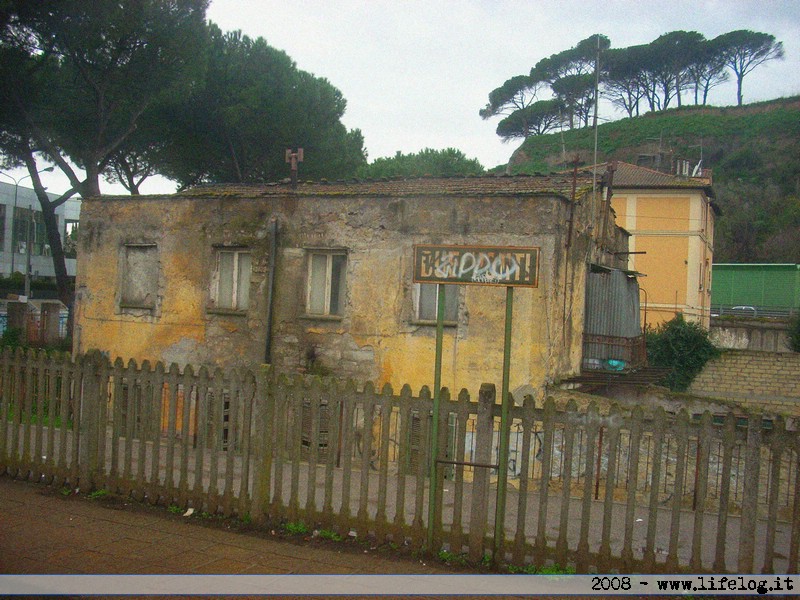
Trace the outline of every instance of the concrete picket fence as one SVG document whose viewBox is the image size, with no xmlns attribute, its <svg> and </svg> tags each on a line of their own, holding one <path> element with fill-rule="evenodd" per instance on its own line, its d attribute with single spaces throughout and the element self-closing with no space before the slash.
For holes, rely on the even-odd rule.
<svg viewBox="0 0 800 600">
<path fill-rule="evenodd" d="M 77 357 L 5 350 L 0 356 L 0 473 L 88 491 L 102 488 L 148 502 L 252 519 L 256 523 L 301 522 L 347 535 L 437 552 L 462 553 L 476 562 L 489 558 L 497 563 L 574 565 L 578 572 L 797 572 L 800 541 L 800 438 L 796 424 L 779 418 L 675 414 L 645 407 L 600 409 L 594 404 L 580 411 L 572 401 L 559 409 L 551 397 L 538 407 L 531 396 L 510 408 L 510 456 L 506 505 L 496 510 L 500 408 L 493 384 L 483 385 L 475 402 L 465 389 L 456 396 L 441 390 L 436 496 L 429 512 L 432 397 L 427 387 L 415 395 L 407 385 L 398 392 L 304 376 L 276 376 L 269 368 L 224 370 L 107 361 L 98 354 Z M 502 539 L 494 540 L 496 515 L 502 516 Z"/>
</svg>

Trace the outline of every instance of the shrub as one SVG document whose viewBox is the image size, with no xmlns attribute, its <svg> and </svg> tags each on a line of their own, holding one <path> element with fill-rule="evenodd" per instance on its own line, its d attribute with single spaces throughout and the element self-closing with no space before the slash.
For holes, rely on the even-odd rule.
<svg viewBox="0 0 800 600">
<path fill-rule="evenodd" d="M 707 331 L 699 324 L 686 321 L 680 313 L 672 320 L 662 324 L 655 329 L 647 328 L 646 337 L 648 362 L 651 366 L 671 368 L 670 372 L 665 379 L 665 383 L 672 391 L 685 391 L 695 377 L 703 368 L 707 361 L 718 356 L 720 352 L 711 342 Z"/>
</svg>

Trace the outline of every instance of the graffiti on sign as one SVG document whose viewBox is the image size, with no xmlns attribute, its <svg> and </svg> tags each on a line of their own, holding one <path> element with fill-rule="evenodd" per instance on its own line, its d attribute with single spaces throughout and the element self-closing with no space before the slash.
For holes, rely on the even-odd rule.
<svg viewBox="0 0 800 600">
<path fill-rule="evenodd" d="M 416 245 L 414 249 L 414 282 L 421 283 L 467 284 L 534 287 L 538 286 L 538 266 L 539 248 L 531 247 L 438 246 Z"/>
</svg>

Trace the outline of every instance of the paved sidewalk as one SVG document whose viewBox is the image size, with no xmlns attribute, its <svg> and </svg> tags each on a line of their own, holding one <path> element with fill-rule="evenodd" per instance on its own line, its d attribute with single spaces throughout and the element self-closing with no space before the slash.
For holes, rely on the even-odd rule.
<svg viewBox="0 0 800 600">
<path fill-rule="evenodd" d="M 341 544 L 313 541 L 301 544 L 271 536 L 269 532 L 237 532 L 226 530 L 224 525 L 206 526 L 192 519 L 170 514 L 165 509 L 140 505 L 130 500 L 101 498 L 92 500 L 80 495 L 63 496 L 58 489 L 0 476 L 0 573 L 9 574 L 446 574 L 455 572 L 441 564 L 427 564 L 422 561 L 390 555 L 352 543 Z M 403 590 L 386 590 L 390 595 Z"/>
</svg>

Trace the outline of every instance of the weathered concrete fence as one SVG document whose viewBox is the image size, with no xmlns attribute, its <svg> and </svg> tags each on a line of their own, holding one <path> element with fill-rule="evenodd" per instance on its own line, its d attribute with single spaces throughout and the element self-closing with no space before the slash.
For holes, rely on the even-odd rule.
<svg viewBox="0 0 800 600">
<path fill-rule="evenodd" d="M 398 393 L 316 379 L 275 377 L 269 370 L 228 372 L 106 361 L 99 356 L 70 358 L 5 352 L 0 355 L 0 470 L 15 476 L 88 489 L 105 488 L 152 502 L 229 515 L 250 515 L 256 522 L 299 521 L 353 535 L 425 548 L 432 527 L 435 552 L 442 548 L 479 560 L 494 551 L 497 562 L 574 564 L 580 572 L 591 569 L 649 572 L 797 572 L 800 540 L 800 438 L 794 425 L 775 419 L 678 415 L 638 407 L 629 412 L 613 408 L 602 415 L 595 404 L 580 412 L 572 403 L 558 411 L 552 399 L 537 407 L 531 397 L 511 409 L 509 480 L 501 540 L 494 540 L 499 409 L 493 386 L 483 385 L 477 403 L 464 390 L 454 399 L 443 389 L 439 426 L 440 438 L 433 522 L 428 518 L 429 454 L 433 402 L 426 387 L 416 397 L 407 385 Z"/>
</svg>

